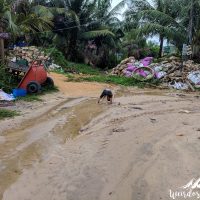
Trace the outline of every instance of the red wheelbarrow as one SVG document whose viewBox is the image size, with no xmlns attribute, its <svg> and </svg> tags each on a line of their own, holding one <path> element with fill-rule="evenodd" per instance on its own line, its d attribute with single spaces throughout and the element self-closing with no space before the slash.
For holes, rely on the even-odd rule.
<svg viewBox="0 0 200 200">
<path fill-rule="evenodd" d="M 46 85 L 53 87 L 54 85 L 54 84 L 53 80 L 49 77 L 47 76 L 47 72 L 43 64 L 42 64 L 38 61 L 34 61 L 29 67 L 28 64 L 24 61 L 26 60 L 20 60 L 20 62 L 12 62 L 8 63 L 8 69 L 14 74 L 18 76 L 22 75 L 22 78 L 18 86 L 18 88 L 24 89 L 29 93 L 36 93 L 40 91 L 41 90 L 41 86 Z"/>
</svg>

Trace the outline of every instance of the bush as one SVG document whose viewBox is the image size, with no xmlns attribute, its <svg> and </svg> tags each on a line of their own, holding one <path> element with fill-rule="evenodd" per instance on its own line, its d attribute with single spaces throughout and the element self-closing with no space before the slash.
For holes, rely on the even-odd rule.
<svg viewBox="0 0 200 200">
<path fill-rule="evenodd" d="M 64 72 L 72 72 L 85 74 L 96 75 L 100 74 L 101 72 L 98 68 L 92 67 L 89 65 L 79 63 L 69 62 L 68 62 L 67 66 L 66 66 L 63 68 Z"/>
<path fill-rule="evenodd" d="M 62 52 L 55 48 L 48 48 L 44 50 L 47 55 L 48 55 L 53 59 L 54 63 L 62 67 L 66 67 L 68 63 L 65 57 Z"/>
<path fill-rule="evenodd" d="M 17 86 L 19 82 L 16 78 L 15 76 L 8 72 L 6 70 L 5 66 L 0 65 L 0 89 L 2 89 L 6 92 L 11 92 L 12 89 L 17 87 Z"/>
</svg>

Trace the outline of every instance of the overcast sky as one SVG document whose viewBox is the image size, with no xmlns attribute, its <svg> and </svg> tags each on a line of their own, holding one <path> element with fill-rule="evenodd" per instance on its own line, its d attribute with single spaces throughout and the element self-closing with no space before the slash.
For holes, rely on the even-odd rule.
<svg viewBox="0 0 200 200">
<path fill-rule="evenodd" d="M 117 4 L 121 2 L 121 0 L 112 0 L 112 7 L 116 6 Z"/>
</svg>

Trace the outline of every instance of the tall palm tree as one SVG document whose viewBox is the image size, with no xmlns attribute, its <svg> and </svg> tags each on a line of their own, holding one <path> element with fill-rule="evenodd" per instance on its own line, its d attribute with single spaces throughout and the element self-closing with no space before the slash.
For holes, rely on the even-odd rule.
<svg viewBox="0 0 200 200">
<path fill-rule="evenodd" d="M 60 0 L 56 1 L 52 0 L 49 4 L 51 8 L 50 9 L 54 15 L 54 26 L 53 31 L 55 35 L 54 39 L 59 38 L 60 41 L 65 41 L 63 42 L 62 43 L 62 48 L 65 52 L 69 60 L 76 60 L 77 50 L 77 46 L 78 40 L 80 33 L 86 25 L 90 20 L 90 16 L 93 9 L 95 5 L 95 0 L 89 1 L 91 0 Z"/>
<path fill-rule="evenodd" d="M 193 46 L 193 56 L 196 57 L 198 56 L 199 58 L 199 52 L 200 46 L 199 42 L 200 24 L 200 0 L 189 0 L 191 1 L 183 0 L 176 0 L 176 1 L 178 5 L 177 13 L 179 17 L 178 18 L 179 24 L 181 24 L 184 28 L 185 26 L 185 40 L 184 42 Z M 178 36 L 177 39 L 179 39 Z"/>
<path fill-rule="evenodd" d="M 52 5 L 54 4 L 60 7 L 55 14 L 54 23 L 55 29 L 62 29 L 54 32 L 58 33 L 56 34 L 62 37 L 62 41 L 65 37 L 66 42 L 65 43 L 66 48 L 65 52 L 69 60 L 76 60 L 76 59 L 80 44 L 83 46 L 84 41 L 97 38 L 104 38 L 107 36 L 114 36 L 112 27 L 117 24 L 116 21 L 119 22 L 116 17 L 116 13 L 117 7 L 115 9 L 111 9 L 110 0 L 64 0 L 60 1 L 51 1 Z"/>
<path fill-rule="evenodd" d="M 200 28 L 200 22 L 199 24 L 200 16 L 200 0 L 189 0 L 191 1 L 183 0 L 177 0 L 178 4 L 179 4 L 180 8 L 178 11 L 180 17 L 180 21 L 182 24 L 187 30 L 187 37 L 188 43 L 192 44 L 193 37 L 197 34 Z"/>
<path fill-rule="evenodd" d="M 24 34 L 28 34 L 38 32 L 47 31 L 49 30 L 50 31 L 53 25 L 52 19 L 53 21 L 53 15 L 50 10 L 46 7 L 41 5 L 35 5 L 35 2 L 33 1 L 31 2 L 27 0 L 21 0 L 18 4 L 15 9 L 15 22 L 18 26 L 19 31 L 23 33 Z"/>
<path fill-rule="evenodd" d="M 162 51 L 163 47 L 164 39 L 166 39 L 174 41 L 177 37 L 177 36 L 183 40 L 184 40 L 184 36 L 185 30 L 178 22 L 178 17 L 179 17 L 176 9 L 178 4 L 177 4 L 176 0 L 154 0 L 149 3 L 148 1 L 144 0 L 132 0 L 131 5 L 131 6 L 128 10 L 131 14 L 131 9 L 133 9 L 133 13 L 135 14 L 135 13 L 139 14 L 140 18 L 140 26 L 139 26 L 141 33 L 142 34 L 150 36 L 155 35 L 159 35 L 160 45 L 159 53 L 159 57 L 163 56 L 162 55 Z"/>
<path fill-rule="evenodd" d="M 88 27 L 87 25 L 87 29 L 82 35 L 83 39 L 93 40 L 95 43 L 97 48 L 96 55 L 99 58 L 97 59 L 102 61 L 102 65 L 106 66 L 107 63 L 108 65 L 109 56 L 110 52 L 112 52 L 112 56 L 118 47 L 118 42 L 120 37 L 122 37 L 117 33 L 121 32 L 122 26 L 122 22 L 117 18 L 120 14 L 121 8 L 123 8 L 126 2 L 123 0 L 119 3 L 113 8 L 112 9 L 111 1 L 109 0 L 98 0 L 95 9 L 93 13 L 93 19 L 94 19 Z"/>
</svg>

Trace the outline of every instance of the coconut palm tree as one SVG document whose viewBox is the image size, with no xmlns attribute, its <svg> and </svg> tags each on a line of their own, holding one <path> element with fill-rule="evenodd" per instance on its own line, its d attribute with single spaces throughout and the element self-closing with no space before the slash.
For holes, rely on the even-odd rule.
<svg viewBox="0 0 200 200">
<path fill-rule="evenodd" d="M 138 13 L 139 14 L 140 20 L 140 24 L 139 26 L 141 34 L 149 36 L 157 35 L 159 36 L 160 44 L 159 57 L 163 56 L 162 55 L 162 51 L 163 47 L 164 39 L 166 39 L 174 41 L 178 38 L 184 40 L 185 38 L 184 39 L 185 30 L 183 26 L 181 26 L 178 20 L 178 13 L 176 9 L 178 4 L 177 4 L 176 0 L 153 0 L 150 4 L 148 1 L 144 0 L 132 0 L 130 3 L 131 7 L 127 10 L 131 14 L 133 11 L 133 17 L 136 13 L 138 17 Z"/>
<path fill-rule="evenodd" d="M 52 5 L 56 5 L 60 7 L 56 11 L 54 17 L 54 24 L 55 32 L 62 40 L 65 40 L 65 52 L 69 60 L 76 60 L 78 52 L 80 49 L 80 45 L 82 50 L 86 41 L 91 40 L 97 39 L 97 38 L 102 40 L 106 37 L 110 37 L 110 38 L 114 37 L 114 24 L 119 26 L 119 21 L 116 17 L 117 10 L 122 4 L 122 3 L 113 9 L 111 9 L 111 5 L 110 0 L 98 0 L 100 1 L 94 0 L 64 0 L 60 1 L 51 1 Z"/>
<path fill-rule="evenodd" d="M 200 16 L 200 0 L 189 0 L 191 1 L 183 0 L 177 0 L 175 1 L 178 6 L 175 7 L 178 17 L 178 21 L 181 26 L 185 28 L 184 35 L 185 33 L 185 39 L 184 43 L 185 43 L 189 44 L 193 46 L 193 56 L 196 57 L 198 56 L 199 58 L 199 52 L 200 46 L 198 41 L 199 39 L 200 22 L 199 24 Z M 178 36 L 176 40 L 178 40 L 180 39 Z"/>
<path fill-rule="evenodd" d="M 18 26 L 18 28 L 23 34 L 27 34 L 51 30 L 51 29 L 53 25 L 52 19 L 53 21 L 53 15 L 50 10 L 46 7 L 41 5 L 35 5 L 35 1 L 31 2 L 26 0 L 21 0 L 18 4 L 15 9 L 15 22 Z"/>
<path fill-rule="evenodd" d="M 97 48 L 96 55 L 97 56 L 99 61 L 101 60 L 102 62 L 103 63 L 98 65 L 102 65 L 107 66 L 105 65 L 108 64 L 109 57 L 109 53 L 113 55 L 118 47 L 119 38 L 123 36 L 124 35 L 122 31 L 122 22 L 118 19 L 118 15 L 121 15 L 120 11 L 124 6 L 126 2 L 124 0 L 119 3 L 113 8 L 112 8 L 110 0 L 98 0 L 95 9 L 93 13 L 93 19 L 94 19 L 88 27 L 87 25 L 87 31 L 83 32 L 82 36 L 84 39 L 93 40 Z M 95 57 L 94 54 L 93 57 Z"/>
</svg>

